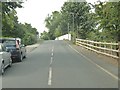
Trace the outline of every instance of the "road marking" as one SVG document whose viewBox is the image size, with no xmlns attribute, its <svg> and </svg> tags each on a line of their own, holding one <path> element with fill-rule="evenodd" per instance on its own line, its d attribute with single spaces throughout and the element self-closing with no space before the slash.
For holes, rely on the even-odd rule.
<svg viewBox="0 0 120 90">
<path fill-rule="evenodd" d="M 68 46 L 71 48 L 76 52 L 85 58 L 93 64 L 95 65 L 102 70 L 114 78 L 118 80 L 118 77 L 110 72 L 99 65 L 94 62 L 90 59 L 81 53 L 79 52 L 70 45 Z"/>
<path fill-rule="evenodd" d="M 52 52 L 54 49 L 54 45 L 52 48 Z"/>
<path fill-rule="evenodd" d="M 53 51 L 51 55 L 53 56 Z"/>
<path fill-rule="evenodd" d="M 51 66 L 53 62 L 53 58 L 54 52 L 53 54 L 54 49 L 54 45 L 52 48 L 52 52 L 51 57 L 49 70 L 48 83 L 49 86 L 53 85 L 52 84 L 52 67 Z"/>
<path fill-rule="evenodd" d="M 51 60 L 53 60 L 53 57 L 51 57 Z"/>
<path fill-rule="evenodd" d="M 50 67 L 49 70 L 49 74 L 48 81 L 48 85 L 50 85 L 51 87 L 52 83 L 52 67 Z"/>
<path fill-rule="evenodd" d="M 51 57 L 50 65 L 52 65 L 53 59 L 53 57 Z"/>
<path fill-rule="evenodd" d="M 53 53 L 53 48 L 52 51 Z"/>
</svg>

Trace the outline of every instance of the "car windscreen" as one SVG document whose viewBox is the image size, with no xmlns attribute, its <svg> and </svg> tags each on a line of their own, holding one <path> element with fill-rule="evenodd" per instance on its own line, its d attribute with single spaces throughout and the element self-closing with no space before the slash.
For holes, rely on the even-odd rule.
<svg viewBox="0 0 120 90">
<path fill-rule="evenodd" d="M 6 40 L 4 43 L 5 46 L 8 47 L 15 47 L 15 45 L 16 47 L 15 40 Z"/>
<path fill-rule="evenodd" d="M 5 40 L 4 39 L 0 39 L 0 43 L 3 43 Z"/>
</svg>

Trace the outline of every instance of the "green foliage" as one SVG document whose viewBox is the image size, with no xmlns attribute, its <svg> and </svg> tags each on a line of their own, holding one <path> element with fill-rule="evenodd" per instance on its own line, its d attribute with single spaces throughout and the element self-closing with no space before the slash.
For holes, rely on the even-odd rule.
<svg viewBox="0 0 120 90">
<path fill-rule="evenodd" d="M 97 41 L 117 42 L 120 41 L 120 1 L 118 2 L 101 2 L 99 1 L 98 3 L 93 5 L 86 2 L 65 2 L 61 9 L 61 11 L 54 11 L 53 10 L 52 15 L 48 15 L 45 20 L 46 26 L 48 28 L 48 32 L 44 31 L 45 32 L 41 33 L 41 39 L 50 40 L 54 40 L 55 38 L 68 33 L 68 22 L 69 24 L 69 32 L 71 32 L 72 36 L 72 37 L 76 37 L 84 39 L 89 39 Z M 2 28 L 2 35 L 5 37 L 18 37 L 22 38 L 23 41 L 22 42 L 26 44 L 32 44 L 36 42 L 37 42 L 37 37 L 39 33 L 38 34 L 37 29 L 32 27 L 31 24 L 25 23 L 26 24 L 22 24 L 18 22 L 18 18 L 16 14 L 17 13 L 15 9 L 18 8 L 22 8 L 21 2 L 2 2 L 4 3 L 0 3 L 0 16 L 2 20 L 2 24 L 0 24 Z M 91 5 L 93 9 L 96 11 L 92 12 Z M 71 0 L 73 1 L 75 0 Z M 1 9 L 2 7 L 2 11 Z M 1 34 L 1 30 L 0 32 Z"/>
<path fill-rule="evenodd" d="M 17 37 L 21 38 L 23 43 L 27 45 L 29 44 L 33 44 L 37 42 L 37 37 L 39 33 L 38 34 L 37 29 L 32 27 L 31 24 L 26 24 L 28 23 L 22 24 L 18 22 L 18 18 L 16 14 L 16 10 L 14 9 L 18 8 L 22 8 L 21 2 L 2 2 L 0 5 L 2 5 L 2 37 L 12 37 L 16 38 Z"/>
<path fill-rule="evenodd" d="M 60 31 L 61 27 L 60 29 L 60 24 L 62 17 L 61 18 L 61 13 L 57 12 L 59 11 L 55 11 L 51 13 L 53 14 L 49 16 L 48 14 L 48 16 L 45 20 L 46 24 L 46 26 L 49 30 L 48 35 L 49 39 L 50 39 L 54 40 L 56 37 L 56 30 L 57 30 Z M 45 32 L 44 34 L 46 34 Z M 60 30 L 58 30 L 58 29 L 59 29 Z M 58 35 L 57 34 L 57 36 L 58 36 Z"/>
<path fill-rule="evenodd" d="M 98 31 L 99 30 L 101 29 L 102 31 L 102 36 L 103 34 L 105 38 L 102 39 L 105 39 L 107 41 L 115 41 L 117 42 L 120 36 L 120 2 L 99 2 L 99 3 L 95 5 L 95 8 L 96 18 L 99 23 Z"/>
<path fill-rule="evenodd" d="M 53 39 L 60 36 L 68 33 L 68 22 L 69 24 L 69 31 L 71 32 L 72 36 L 76 36 L 79 38 L 85 39 L 89 39 L 97 41 L 117 42 L 120 41 L 120 1 L 118 2 L 104 2 L 98 1 L 98 3 L 94 4 L 94 5 L 90 3 L 89 4 L 85 2 L 76 2 L 73 0 L 71 1 L 73 2 L 65 2 L 63 6 L 62 7 L 60 12 L 55 11 L 49 16 L 45 19 L 46 25 L 46 26 L 49 30 L 49 32 L 45 35 L 50 38 L 48 39 Z M 94 9 L 95 11 L 92 10 Z"/>
<path fill-rule="evenodd" d="M 45 19 L 46 25 L 47 28 L 49 29 L 50 39 L 53 37 L 55 37 L 55 38 L 61 35 L 67 34 L 68 32 L 68 22 L 70 25 L 70 31 L 74 33 L 72 36 L 75 36 L 76 33 L 74 32 L 78 32 L 78 33 L 82 34 L 81 37 L 82 38 L 86 38 L 86 34 L 92 30 L 93 30 L 94 24 L 94 20 L 92 20 L 90 19 L 94 16 L 93 15 L 92 13 L 89 13 L 90 9 L 90 6 L 85 2 L 77 3 L 79 2 L 65 2 L 60 12 L 54 11 L 51 16 L 49 16 Z M 77 26 L 82 27 L 77 31 L 76 30 L 78 29 L 76 28 Z M 74 22 L 74 27 L 73 28 L 73 24 Z M 72 30 L 74 29 L 75 31 Z M 73 20 L 74 18 L 74 21 Z"/>
<path fill-rule="evenodd" d="M 0 38 L 2 35 L 2 3 L 0 1 Z"/>
<path fill-rule="evenodd" d="M 62 31 L 61 31 L 60 27 L 57 27 L 55 30 L 55 37 L 58 37 L 62 35 Z"/>
<path fill-rule="evenodd" d="M 45 30 L 42 34 L 41 32 L 41 37 L 40 38 L 44 40 L 49 40 L 49 36 L 47 32 Z"/>
</svg>

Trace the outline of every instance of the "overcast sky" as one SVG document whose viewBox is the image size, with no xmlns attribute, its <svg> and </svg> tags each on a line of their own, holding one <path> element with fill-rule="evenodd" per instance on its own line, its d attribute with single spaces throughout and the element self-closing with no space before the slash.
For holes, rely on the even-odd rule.
<svg viewBox="0 0 120 90">
<path fill-rule="evenodd" d="M 68 0 L 27 0 L 27 1 L 23 3 L 23 6 L 24 8 L 17 9 L 17 12 L 18 20 L 22 23 L 26 22 L 31 24 L 33 27 L 37 28 L 38 32 L 40 32 L 40 33 L 44 31 L 44 30 L 48 30 L 45 28 L 45 24 L 44 21 L 48 14 L 50 14 L 54 11 L 59 11 L 61 10 L 61 6 L 63 6 L 64 2 Z M 92 0 L 88 0 L 86 1 L 92 2 L 94 1 Z M 95 1 L 97 0 L 94 0 Z"/>
</svg>

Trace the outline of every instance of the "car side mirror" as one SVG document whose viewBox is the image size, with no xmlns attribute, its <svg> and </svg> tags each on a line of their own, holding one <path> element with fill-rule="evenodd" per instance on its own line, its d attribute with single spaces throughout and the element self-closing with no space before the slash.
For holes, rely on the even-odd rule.
<svg viewBox="0 0 120 90">
<path fill-rule="evenodd" d="M 26 47 L 24 46 L 26 45 L 22 44 L 23 47 Z"/>
<path fill-rule="evenodd" d="M 23 44 L 19 45 L 22 47 L 25 47 L 25 45 Z"/>
</svg>

